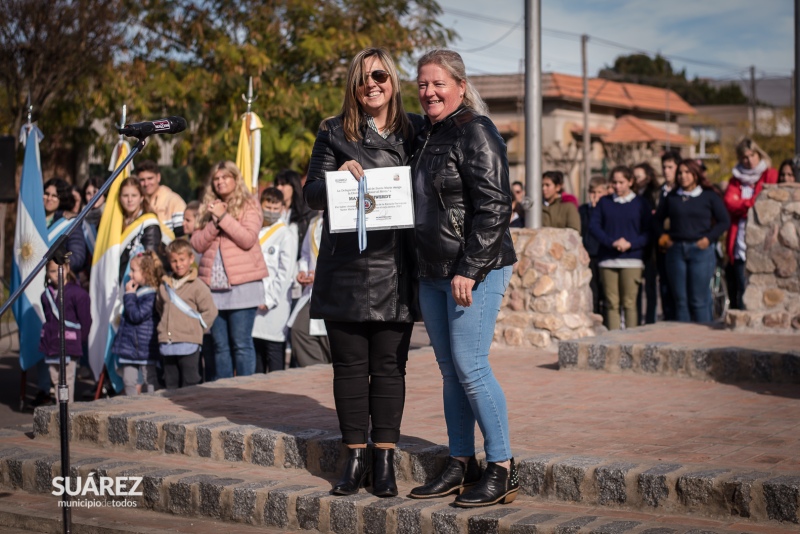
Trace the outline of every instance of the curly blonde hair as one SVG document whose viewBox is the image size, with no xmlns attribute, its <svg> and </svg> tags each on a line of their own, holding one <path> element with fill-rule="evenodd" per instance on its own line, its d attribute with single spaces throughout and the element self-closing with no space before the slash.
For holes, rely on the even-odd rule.
<svg viewBox="0 0 800 534">
<path fill-rule="evenodd" d="M 233 161 L 220 161 L 212 167 L 208 180 L 203 199 L 198 212 L 198 216 L 197 229 L 203 229 L 211 220 L 212 214 L 208 211 L 207 206 L 210 202 L 217 200 L 222 200 L 215 190 L 213 182 L 214 175 L 219 171 L 223 171 L 234 177 L 236 183 L 233 191 L 226 201 L 227 205 L 227 214 L 238 220 L 248 203 L 257 203 L 255 198 L 248 189 L 239 169 Z"/>
<path fill-rule="evenodd" d="M 140 267 L 144 276 L 147 286 L 154 288 L 158 288 L 162 278 L 164 275 L 163 265 L 155 251 L 145 251 L 137 254 L 131 259 L 131 263 L 137 259 L 140 263 Z"/>
</svg>

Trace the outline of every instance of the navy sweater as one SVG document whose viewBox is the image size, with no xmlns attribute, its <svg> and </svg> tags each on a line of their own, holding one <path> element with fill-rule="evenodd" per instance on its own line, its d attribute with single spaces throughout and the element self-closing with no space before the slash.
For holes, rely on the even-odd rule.
<svg viewBox="0 0 800 534">
<path fill-rule="evenodd" d="M 600 199 L 591 215 L 591 221 L 590 232 L 600 244 L 598 255 L 599 262 L 609 259 L 642 259 L 644 250 L 651 236 L 652 228 L 652 219 L 650 207 L 638 196 L 628 203 L 618 203 L 613 201 L 613 196 L 609 195 Z M 624 252 L 620 252 L 611 245 L 618 239 L 623 237 L 631 244 L 631 248 Z"/>
<path fill-rule="evenodd" d="M 579 212 L 581 223 L 581 233 L 584 247 L 591 258 L 596 257 L 600 248 L 600 244 L 590 231 L 592 214 L 596 209 L 589 203 L 585 203 L 579 207 Z"/>
<path fill-rule="evenodd" d="M 669 235 L 672 241 L 687 241 L 694 242 L 706 237 L 712 244 L 716 243 L 730 224 L 730 219 L 722 198 L 712 190 L 705 190 L 697 197 L 681 196 L 674 190 L 667 195 L 660 203 L 656 212 L 657 230 L 660 236 L 663 232 L 663 223 L 669 217 L 670 223 Z"/>
</svg>

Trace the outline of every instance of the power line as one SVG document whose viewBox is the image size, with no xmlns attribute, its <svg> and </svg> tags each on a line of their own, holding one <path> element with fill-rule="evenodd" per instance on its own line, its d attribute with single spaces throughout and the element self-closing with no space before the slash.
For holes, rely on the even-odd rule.
<svg viewBox="0 0 800 534">
<path fill-rule="evenodd" d="M 502 41 L 521 26 L 522 22 L 521 21 L 511 28 L 504 34 L 500 37 L 494 41 L 483 46 L 468 50 L 463 51 L 466 53 L 473 53 L 482 51 L 492 47 L 496 45 Z"/>
<path fill-rule="evenodd" d="M 636 47 L 594 36 L 589 35 L 590 40 L 602 46 L 611 47 L 644 54 L 651 56 L 660 56 L 666 59 L 691 64 L 731 71 L 743 71 L 749 68 L 729 63 L 706 61 L 658 52 Z M 474 49 L 477 51 L 487 48 L 499 42 L 520 25 L 522 21 L 515 22 L 504 19 L 483 15 L 459 9 L 446 7 L 442 9 L 444 13 L 471 19 L 492 24 L 507 26 L 513 29 L 500 39 L 482 48 Z M 580 40 L 582 34 L 550 28 L 542 28 L 543 33 L 558 38 Z M 467 49 L 466 53 L 473 52 Z"/>
</svg>

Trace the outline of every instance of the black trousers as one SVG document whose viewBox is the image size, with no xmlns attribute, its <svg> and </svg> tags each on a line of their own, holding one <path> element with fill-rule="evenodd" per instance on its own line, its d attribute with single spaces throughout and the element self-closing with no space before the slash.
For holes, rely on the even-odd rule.
<svg viewBox="0 0 800 534">
<path fill-rule="evenodd" d="M 195 385 L 200 383 L 199 365 L 200 361 L 200 349 L 193 354 L 182 356 L 163 356 L 162 361 L 165 385 L 167 389 L 175 389 Z"/>
<path fill-rule="evenodd" d="M 728 295 L 730 302 L 730 309 L 740 310 L 744 309 L 743 301 L 743 297 L 747 284 L 747 275 L 745 267 L 745 261 L 737 258 L 733 263 L 726 266 L 726 278 Z"/>
<path fill-rule="evenodd" d="M 669 283 L 665 259 L 667 254 L 657 249 L 656 256 L 656 262 L 658 277 L 658 284 L 661 301 L 663 315 L 665 321 L 675 321 L 677 317 L 674 301 Z"/>
<path fill-rule="evenodd" d="M 325 320 L 332 357 L 334 376 L 334 396 L 343 442 L 347 444 L 366 444 L 371 421 L 372 429 L 369 434 L 374 443 L 395 443 L 399 440 L 405 397 L 405 372 L 413 323 L 375 322 L 360 323 L 331 321 Z"/>
<path fill-rule="evenodd" d="M 254 337 L 253 340 L 256 353 L 256 373 L 264 373 L 285 370 L 285 342 L 278 342 L 266 340 Z"/>
</svg>

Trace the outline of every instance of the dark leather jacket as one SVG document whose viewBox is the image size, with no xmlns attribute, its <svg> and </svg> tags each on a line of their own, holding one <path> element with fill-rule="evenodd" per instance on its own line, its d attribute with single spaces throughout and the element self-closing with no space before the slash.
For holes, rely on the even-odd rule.
<svg viewBox="0 0 800 534">
<path fill-rule="evenodd" d="M 447 118 L 433 125 L 426 119 L 426 127 L 416 136 L 414 156 L 411 163 L 415 198 L 415 229 L 418 236 L 425 236 L 416 240 L 417 246 L 419 274 L 422 278 L 447 278 L 459 275 L 480 281 L 492 270 L 516 263 L 516 257 L 509 229 L 512 201 L 509 181 L 506 145 L 490 119 L 462 106 Z"/>
<path fill-rule="evenodd" d="M 351 142 L 346 139 L 341 118 L 335 117 L 324 122 L 319 131 L 312 153 L 304 195 L 306 202 L 312 209 L 323 210 L 324 223 L 311 300 L 311 317 L 344 322 L 382 321 L 389 322 L 413 322 L 417 319 L 416 290 L 413 274 L 413 230 L 368 231 L 367 249 L 359 252 L 356 232 L 330 234 L 329 229 L 325 176 L 325 171 L 336 171 L 346 161 L 357 160 L 364 169 L 407 165 L 413 134 L 408 139 L 399 132 L 390 134 L 386 140 L 370 128 L 362 128 L 362 140 Z M 422 116 L 408 114 L 415 131 L 422 127 Z"/>
</svg>

